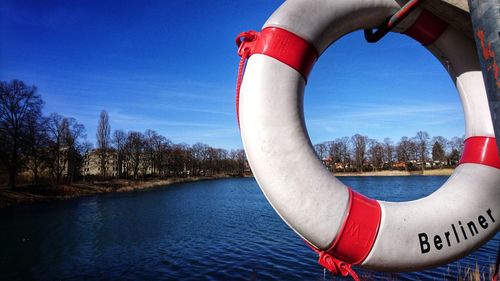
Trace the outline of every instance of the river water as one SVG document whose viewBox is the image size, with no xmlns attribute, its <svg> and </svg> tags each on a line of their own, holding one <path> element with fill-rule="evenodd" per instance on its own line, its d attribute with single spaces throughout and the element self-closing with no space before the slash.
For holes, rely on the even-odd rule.
<svg viewBox="0 0 500 281">
<path fill-rule="evenodd" d="M 317 257 L 304 243 L 278 216 L 265 199 L 253 178 L 239 178 L 179 184 L 146 191 L 88 197 L 65 201 L 22 206 L 0 210 L 0 280 L 23 280 L 28 279 L 53 280 L 219 280 L 336 280 L 316 264 Z M 404 201 L 420 198 L 431 193 L 446 181 L 447 177 L 345 177 L 340 179 L 354 189 L 373 198 L 394 201 Z M 495 262 L 500 232 L 493 239 L 471 255 L 457 262 L 428 271 L 395 274 L 391 275 L 358 269 L 358 273 L 369 279 L 417 280 L 456 280 L 457 272 L 469 266 L 478 266 L 487 273 L 488 267 Z"/>
</svg>

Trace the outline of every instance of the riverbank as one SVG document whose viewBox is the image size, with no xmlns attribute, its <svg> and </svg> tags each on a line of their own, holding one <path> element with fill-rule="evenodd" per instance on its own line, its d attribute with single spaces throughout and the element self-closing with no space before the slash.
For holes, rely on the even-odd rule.
<svg viewBox="0 0 500 281">
<path fill-rule="evenodd" d="M 21 204 L 71 199 L 84 196 L 112 193 L 128 192 L 142 190 L 179 183 L 226 178 L 233 177 L 225 174 L 207 177 L 183 177 L 163 179 L 140 180 L 136 181 L 130 180 L 118 180 L 85 182 L 79 182 L 70 184 L 60 185 L 29 186 L 19 187 L 13 190 L 8 188 L 0 188 L 0 208 L 4 208 Z M 416 171 L 403 171 L 393 170 L 375 171 L 359 173 L 346 173 L 338 172 L 334 175 L 340 177 L 351 176 L 357 177 L 372 176 L 448 176 L 453 173 L 453 169 L 433 169 L 435 170 Z"/>
<path fill-rule="evenodd" d="M 6 188 L 0 188 L 0 208 L 4 208 L 16 205 L 50 201 L 65 200 L 79 197 L 110 193 L 117 193 L 143 190 L 180 183 L 226 178 L 233 177 L 225 174 L 207 177 L 179 177 L 164 179 L 138 180 L 137 181 L 129 180 L 115 180 L 87 182 L 78 182 L 70 184 L 56 185 L 30 186 L 19 187 L 15 189 Z"/>
<path fill-rule="evenodd" d="M 381 171 L 372 171 L 360 173 L 351 172 L 337 172 L 333 174 L 338 177 L 349 176 L 449 176 L 453 173 L 454 169 L 433 169 L 435 170 L 414 171 L 387 170 Z"/>
</svg>

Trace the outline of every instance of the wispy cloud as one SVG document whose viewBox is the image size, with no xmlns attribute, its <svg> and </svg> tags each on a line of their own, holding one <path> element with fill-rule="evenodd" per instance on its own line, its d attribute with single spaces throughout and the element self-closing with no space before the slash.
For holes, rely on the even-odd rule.
<svg viewBox="0 0 500 281">
<path fill-rule="evenodd" d="M 323 106 L 317 106 L 310 109 L 306 109 L 306 122 L 312 138 L 321 139 L 330 138 L 333 136 L 348 135 L 356 133 L 368 134 L 371 137 L 377 138 L 386 137 L 394 137 L 398 138 L 404 135 L 408 135 L 420 130 L 439 131 L 450 126 L 456 127 L 463 123 L 463 114 L 461 108 L 454 103 L 440 104 L 407 103 L 391 104 L 367 103 L 355 104 L 345 103 L 332 106 L 325 105 Z"/>
<path fill-rule="evenodd" d="M 236 125 L 232 126 L 225 128 L 205 130 L 193 130 L 189 131 L 185 130 L 172 132 L 167 134 L 171 139 L 176 140 L 181 140 L 193 144 L 201 141 L 210 145 L 217 147 L 237 148 L 242 146 L 239 130 Z"/>
<path fill-rule="evenodd" d="M 315 106 L 310 109 L 313 111 L 330 111 L 334 114 L 338 114 L 339 110 L 343 112 L 343 116 L 348 117 L 359 118 L 382 117 L 407 116 L 412 116 L 425 113 L 432 114 L 442 114 L 459 111 L 461 109 L 455 104 L 450 103 L 444 104 L 433 104 L 413 102 L 409 103 L 408 102 L 394 103 L 390 104 L 380 102 L 382 103 L 338 103 L 334 105 L 323 105 Z"/>
<path fill-rule="evenodd" d="M 129 128 L 140 128 L 144 129 L 148 128 L 153 129 L 157 129 L 169 127 L 198 128 L 221 128 L 222 125 L 214 123 L 204 122 L 196 122 L 186 121 L 182 118 L 172 119 L 174 118 L 163 118 L 156 116 L 152 116 L 145 113 L 125 113 L 120 110 L 112 109 L 108 113 L 113 124 L 114 124 L 118 127 Z"/>
</svg>

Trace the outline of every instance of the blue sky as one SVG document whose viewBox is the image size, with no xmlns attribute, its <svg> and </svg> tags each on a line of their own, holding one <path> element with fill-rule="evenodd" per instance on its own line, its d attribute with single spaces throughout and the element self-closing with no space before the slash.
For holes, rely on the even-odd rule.
<svg viewBox="0 0 500 281">
<path fill-rule="evenodd" d="M 153 129 L 175 142 L 194 143 L 200 141 L 215 147 L 242 148 L 235 116 L 234 95 L 238 61 L 234 39 L 239 32 L 251 29 L 258 30 L 282 1 L 254 0 L 250 2 L 222 0 L 218 1 L 40 1 L 0 0 L 0 80 L 20 79 L 31 85 L 36 85 L 46 104 L 44 110 L 46 114 L 54 112 L 75 118 L 86 127 L 88 140 L 94 142 L 99 112 L 103 109 L 108 111 L 112 129 L 137 130 Z M 359 133 L 378 139 L 389 137 L 396 141 L 402 136 L 414 136 L 416 131 L 425 130 L 432 136 L 441 135 L 448 138 L 463 135 L 463 114 L 454 85 L 440 64 L 419 44 L 401 35 L 389 35 L 377 44 L 366 44 L 361 32 L 357 32 L 346 36 L 331 46 L 318 62 L 312 72 L 306 89 L 305 116 L 312 142 L 316 143 Z"/>
</svg>

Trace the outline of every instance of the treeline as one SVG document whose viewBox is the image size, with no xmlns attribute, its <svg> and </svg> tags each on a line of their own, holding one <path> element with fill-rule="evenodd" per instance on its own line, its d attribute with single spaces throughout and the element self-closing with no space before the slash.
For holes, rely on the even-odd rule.
<svg viewBox="0 0 500 281">
<path fill-rule="evenodd" d="M 175 176 L 208 176 L 222 174 L 240 175 L 248 171 L 244 151 L 214 148 L 202 143 L 197 143 L 192 146 L 184 143 L 176 144 L 153 130 L 142 132 L 117 130 L 111 131 L 107 111 L 102 111 L 97 122 L 96 147 L 86 140 L 85 127 L 75 119 L 55 113 L 45 116 L 41 113 L 44 103 L 35 86 L 30 86 L 19 80 L 8 82 L 0 82 L 0 184 L 7 182 L 11 187 L 15 187 L 18 179 L 35 184 L 50 182 L 56 184 L 84 179 L 141 179 L 153 177 L 163 178 Z M 455 137 L 449 140 L 441 136 L 430 137 L 428 133 L 420 131 L 413 137 L 403 137 L 395 144 L 389 137 L 381 141 L 375 140 L 359 134 L 313 145 L 318 156 L 332 172 L 357 172 L 398 169 L 402 170 L 453 167 L 458 163 L 463 147 L 463 138 Z"/>
<path fill-rule="evenodd" d="M 396 144 L 390 138 L 386 138 L 382 141 L 375 140 L 363 135 L 357 134 L 350 137 L 344 137 L 314 145 L 315 152 L 318 156 L 329 169 L 334 172 L 355 172 L 389 170 L 421 170 L 456 166 L 460 159 L 464 143 L 464 138 L 458 137 L 454 137 L 449 140 L 441 136 L 430 137 L 428 133 L 423 131 L 418 131 L 414 137 L 403 136 Z"/>
<path fill-rule="evenodd" d="M 246 165 L 245 153 L 242 149 L 230 150 L 214 148 L 202 143 L 197 143 L 191 146 L 183 143 L 177 145 L 153 130 L 147 130 L 143 133 L 134 131 L 126 133 L 122 130 L 116 130 L 111 134 L 108 115 L 106 111 L 102 111 L 98 122 L 97 139 L 97 148 L 85 155 L 85 163 L 84 175 L 97 176 L 102 179 L 113 178 L 131 178 L 136 179 L 148 177 L 164 178 L 174 176 L 210 176 L 223 174 L 240 175 L 244 173 Z"/>
<path fill-rule="evenodd" d="M 7 82 L 0 81 L 0 184 L 7 182 L 9 186 L 15 187 L 19 180 L 36 184 L 47 182 L 56 184 L 83 179 L 83 175 L 92 175 L 90 169 L 96 166 L 100 178 L 107 179 L 112 175 L 106 171 L 114 171 L 114 178 L 135 178 L 198 175 L 212 175 L 218 173 L 242 173 L 245 168 L 244 154 L 242 150 L 228 151 L 224 149 L 217 149 L 201 143 L 190 146 L 186 144 L 176 144 L 152 130 L 147 130 L 143 133 L 131 131 L 126 133 L 121 130 L 116 130 L 111 137 L 107 113 L 103 111 L 99 119 L 97 136 L 97 148 L 93 150 L 93 144 L 87 141 L 84 126 L 75 119 L 55 113 L 45 116 L 41 113 L 44 103 L 35 86 L 30 86 L 19 80 Z"/>
</svg>

